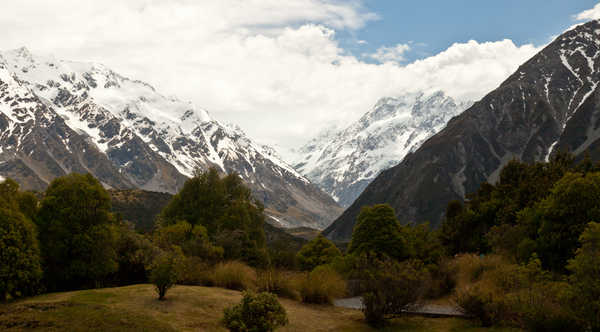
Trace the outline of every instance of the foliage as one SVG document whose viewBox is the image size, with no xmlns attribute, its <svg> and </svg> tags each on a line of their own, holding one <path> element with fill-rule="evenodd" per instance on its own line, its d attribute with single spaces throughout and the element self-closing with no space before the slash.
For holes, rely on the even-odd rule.
<svg viewBox="0 0 600 332">
<path fill-rule="evenodd" d="M 299 281 L 297 277 L 297 273 L 283 271 L 275 269 L 266 269 L 268 270 L 259 271 L 257 281 L 258 291 L 273 293 L 286 298 L 295 299 L 300 299 L 299 290 Z"/>
<path fill-rule="evenodd" d="M 297 255 L 300 266 L 303 270 L 312 270 L 317 266 L 331 263 L 335 258 L 341 256 L 340 250 L 329 240 L 320 234 L 315 238 L 301 248 Z"/>
<path fill-rule="evenodd" d="M 263 226 L 265 218 L 262 204 L 253 198 L 250 190 L 242 182 L 239 176 L 235 172 L 222 178 L 216 169 L 212 168 L 205 172 L 197 174 L 186 182 L 180 192 L 174 196 L 158 217 L 159 223 L 163 227 L 176 224 L 185 221 L 194 226 L 200 225 L 204 227 L 209 238 L 219 246 L 224 247 L 224 259 L 241 259 L 252 265 L 265 265 L 267 261 Z"/>
<path fill-rule="evenodd" d="M 172 251 L 164 252 L 156 257 L 151 267 L 150 281 L 154 286 L 160 300 L 164 300 L 167 291 L 175 285 L 179 279 L 182 263 L 184 258 L 180 248 L 174 247 Z"/>
<path fill-rule="evenodd" d="M 215 286 L 236 290 L 245 290 L 254 289 L 257 279 L 256 272 L 252 268 L 241 262 L 237 261 L 228 261 L 230 262 L 220 263 L 215 266 L 213 273 L 213 278 Z"/>
<path fill-rule="evenodd" d="M 363 207 L 357 218 L 357 221 L 353 231 L 352 238 L 348 250 L 348 254 L 373 253 L 382 256 L 388 256 L 399 260 L 407 258 L 410 256 L 407 240 L 403 234 L 403 229 L 396 217 L 393 208 L 386 204 L 379 204 L 371 207 L 367 206 Z"/>
<path fill-rule="evenodd" d="M 332 267 L 325 265 L 317 267 L 312 271 L 311 271 L 301 283 L 300 290 L 300 294 L 303 302 L 310 303 L 332 303 L 333 299 L 338 298 L 344 295 L 346 291 L 346 282 Z"/>
<path fill-rule="evenodd" d="M 145 236 L 137 233 L 133 230 L 131 225 L 126 223 L 123 223 L 111 226 L 116 237 L 115 243 L 116 259 L 118 267 L 114 277 L 116 283 L 121 285 L 148 282 L 147 271 L 155 259 L 160 253 L 160 249 Z"/>
<path fill-rule="evenodd" d="M 278 327 L 287 325 L 288 321 L 286 312 L 277 299 L 275 295 L 266 292 L 257 294 L 250 292 L 245 292 L 242 299 L 241 303 L 232 307 L 224 309 L 224 316 L 222 321 L 226 328 L 234 332 L 268 332 L 273 331 Z"/>
<path fill-rule="evenodd" d="M 223 248 L 212 245 L 209 238 L 205 227 L 198 225 L 193 226 L 189 223 L 184 221 L 179 221 L 177 223 L 161 227 L 156 230 L 154 234 L 154 241 L 161 249 L 168 249 L 175 245 L 180 246 L 186 256 L 192 256 L 199 257 L 209 262 L 215 262 L 221 260 L 223 256 Z"/>
<path fill-rule="evenodd" d="M 573 299 L 576 315 L 582 323 L 589 331 L 600 331 L 600 223 L 591 222 L 587 226 L 579 239 L 581 246 L 577 251 L 575 257 L 569 261 L 567 268 L 571 272 L 570 281 L 575 295 Z"/>
<path fill-rule="evenodd" d="M 16 182 L 8 179 L 0 183 L 0 302 L 6 299 L 35 294 L 39 290 L 42 273 L 40 265 L 40 255 L 35 226 L 27 216 L 21 213 L 20 198 L 29 196 L 19 191 Z"/>
<path fill-rule="evenodd" d="M 569 258 L 573 256 L 577 247 L 579 237 L 588 222 L 595 220 L 600 220 L 600 171 L 584 175 L 580 173 L 568 173 L 554 185 L 548 197 L 537 204 L 524 216 L 524 222 L 538 228 L 536 242 L 539 254 L 545 267 L 555 271 L 563 270 Z"/>
<path fill-rule="evenodd" d="M 359 258 L 361 290 L 363 291 L 363 302 L 364 306 L 363 313 L 368 324 L 376 327 L 385 324 L 386 320 L 395 316 L 401 315 L 403 310 L 416 305 L 423 295 L 425 290 L 425 286 L 426 274 L 420 261 L 408 261 L 401 262 L 385 257 L 378 257 L 374 255 L 363 254 Z"/>
<path fill-rule="evenodd" d="M 45 280 L 50 290 L 71 289 L 81 287 L 93 287 L 101 284 L 106 277 L 117 270 L 116 254 L 114 246 L 115 235 L 109 226 L 115 222 L 110 211 L 110 198 L 107 192 L 97 180 L 90 175 L 72 174 L 57 178 L 51 182 L 42 201 L 37 221 L 45 274 Z"/>
</svg>

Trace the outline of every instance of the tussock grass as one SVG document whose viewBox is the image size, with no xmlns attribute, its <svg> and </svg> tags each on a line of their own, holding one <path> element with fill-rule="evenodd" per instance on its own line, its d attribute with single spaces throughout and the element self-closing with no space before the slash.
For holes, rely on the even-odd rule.
<svg viewBox="0 0 600 332">
<path fill-rule="evenodd" d="M 254 290 L 256 287 L 257 279 L 257 275 L 254 269 L 241 262 L 235 261 L 229 261 L 231 262 L 220 263 L 215 266 L 212 274 L 213 284 L 219 287 L 235 290 Z"/>
</svg>

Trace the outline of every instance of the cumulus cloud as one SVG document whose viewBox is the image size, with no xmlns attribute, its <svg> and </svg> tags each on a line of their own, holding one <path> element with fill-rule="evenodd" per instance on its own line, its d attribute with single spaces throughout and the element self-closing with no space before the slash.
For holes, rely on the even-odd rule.
<svg viewBox="0 0 600 332">
<path fill-rule="evenodd" d="M 598 3 L 592 8 L 584 11 L 575 15 L 575 19 L 579 21 L 583 21 L 600 19 L 600 3 Z"/>
<path fill-rule="evenodd" d="M 376 60 L 382 63 L 387 62 L 401 62 L 405 61 L 404 54 L 412 48 L 407 44 L 398 44 L 394 47 L 389 47 L 383 46 L 377 49 L 375 53 L 371 54 L 366 54 L 365 56 Z"/>
<path fill-rule="evenodd" d="M 397 95 L 406 91 L 441 89 L 459 99 L 478 99 L 497 86 L 538 50 L 532 45 L 516 45 L 509 40 L 481 43 L 474 41 L 454 44 L 445 51 L 431 57 L 406 65 L 398 64 L 407 47 L 402 45 L 380 50 L 382 63 L 368 63 L 342 49 L 336 38 L 336 31 L 360 29 L 378 16 L 363 9 L 360 1 L 314 0 L 230 0 L 208 1 L 182 0 L 175 1 L 159 0 L 62 0 L 58 1 L 24 0 L 2 0 L 0 14 L 0 31 L 10 32 L 0 34 L 0 50 L 26 46 L 36 53 L 53 54 L 58 58 L 101 62 L 124 75 L 149 82 L 167 94 L 174 94 L 208 110 L 217 119 L 238 124 L 250 135 L 262 142 L 284 148 L 298 146 L 320 130 L 333 124 L 343 125 L 360 117 L 381 97 Z"/>
</svg>

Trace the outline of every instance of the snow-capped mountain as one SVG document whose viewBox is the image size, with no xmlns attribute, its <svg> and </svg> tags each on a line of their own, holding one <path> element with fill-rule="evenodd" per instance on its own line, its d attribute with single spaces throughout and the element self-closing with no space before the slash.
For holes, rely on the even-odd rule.
<svg viewBox="0 0 600 332">
<path fill-rule="evenodd" d="M 476 191 L 484 181 L 495 183 L 503 167 L 512 159 L 532 162 L 548 160 L 558 151 L 569 151 L 582 160 L 587 153 L 593 161 L 600 161 L 600 20 L 594 20 L 576 27 L 562 34 L 519 68 L 496 89 L 449 122 L 445 128 L 422 144 L 419 149 L 405 157 L 400 164 L 383 172 L 369 185 L 355 202 L 324 232 L 328 237 L 338 240 L 349 240 L 358 214 L 363 205 L 389 203 L 395 210 L 398 218 L 403 223 L 429 221 L 434 228 L 443 220 L 447 204 L 452 200 L 462 200 L 468 194 Z"/>
<path fill-rule="evenodd" d="M 295 168 L 331 195 L 343 206 L 349 206 L 364 189 L 382 170 L 395 166 L 410 152 L 414 151 L 428 138 L 442 129 L 449 120 L 471 105 L 466 102 L 458 102 L 439 91 L 432 94 L 416 93 L 405 94 L 397 97 L 388 97 L 380 99 L 373 108 L 357 121 L 341 131 L 328 130 L 313 139 L 297 151 L 299 157 L 295 163 Z"/>
<path fill-rule="evenodd" d="M 47 57 L 34 56 L 25 48 L 0 53 L 0 175 L 14 178 L 28 189 L 42 189 L 55 177 L 72 172 L 90 172 L 108 187 L 121 188 L 137 188 L 174 193 L 196 169 L 204 169 L 213 166 L 224 172 L 238 172 L 250 186 L 256 197 L 262 200 L 270 213 L 284 226 L 307 226 L 323 228 L 341 211 L 335 202 L 277 156 L 274 150 L 253 141 L 239 127 L 222 124 L 212 118 L 206 111 L 174 97 L 165 97 L 148 84 L 124 77 L 100 64 L 65 61 Z"/>
</svg>

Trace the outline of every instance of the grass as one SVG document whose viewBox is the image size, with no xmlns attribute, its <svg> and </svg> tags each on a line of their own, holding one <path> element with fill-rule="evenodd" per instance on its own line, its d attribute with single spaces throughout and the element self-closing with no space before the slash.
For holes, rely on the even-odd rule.
<svg viewBox="0 0 600 332">
<path fill-rule="evenodd" d="M 219 323 L 224 308 L 238 303 L 241 299 L 241 292 L 217 288 L 211 288 L 196 286 L 176 286 L 167 293 L 166 301 L 158 301 L 152 285 L 145 284 L 124 287 L 48 294 L 7 304 L 0 305 L 0 331 L 84 331 L 88 332 L 101 331 L 226 331 Z M 363 317 L 360 311 L 324 305 L 310 305 L 287 299 L 280 299 L 288 314 L 290 324 L 277 331 L 373 331 L 363 321 Z M 497 332 L 518 331 L 507 329 L 488 329 L 478 328 L 471 321 L 459 319 L 409 317 L 395 320 L 383 331 L 438 331 Z"/>
</svg>

